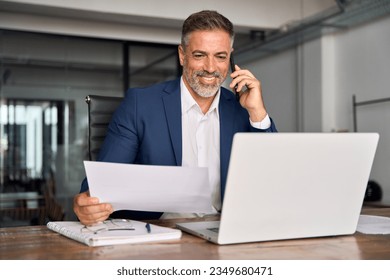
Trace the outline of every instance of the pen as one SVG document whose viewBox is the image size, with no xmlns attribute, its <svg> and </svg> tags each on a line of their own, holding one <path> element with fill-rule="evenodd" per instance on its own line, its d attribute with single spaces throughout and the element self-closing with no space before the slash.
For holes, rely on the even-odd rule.
<svg viewBox="0 0 390 280">
<path fill-rule="evenodd" d="M 148 222 L 145 226 L 147 230 L 148 233 L 151 233 L 151 228 L 149 223 Z"/>
</svg>

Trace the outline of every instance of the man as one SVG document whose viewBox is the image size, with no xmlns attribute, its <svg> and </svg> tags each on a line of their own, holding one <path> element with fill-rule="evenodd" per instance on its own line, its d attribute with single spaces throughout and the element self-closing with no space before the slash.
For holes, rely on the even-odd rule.
<svg viewBox="0 0 390 280">
<path fill-rule="evenodd" d="M 99 156 L 100 161 L 154 165 L 189 166 L 199 166 L 208 167 L 210 184 L 213 190 L 212 199 L 215 212 L 220 211 L 223 197 L 233 136 L 237 132 L 277 132 L 273 122 L 269 117 L 262 100 L 261 84 L 250 71 L 235 66 L 235 71 L 230 75 L 232 79 L 230 86 L 235 93 L 221 87 L 229 72 L 229 61 L 233 48 L 234 34 L 232 22 L 215 11 L 202 11 L 189 16 L 183 24 L 181 43 L 178 49 L 180 61 L 183 68 L 182 78 L 141 89 L 130 89 L 124 100 L 115 113 L 109 126 L 108 133 Z M 80 193 L 74 197 L 74 210 L 82 224 L 92 224 L 106 219 L 111 216 L 135 219 L 153 219 L 169 217 L 171 213 L 140 212 L 134 211 L 119 211 L 114 213 L 111 204 L 99 203 L 98 198 L 89 197 L 87 181 L 84 179 Z M 239 103 L 234 95 L 239 93 Z"/>
</svg>

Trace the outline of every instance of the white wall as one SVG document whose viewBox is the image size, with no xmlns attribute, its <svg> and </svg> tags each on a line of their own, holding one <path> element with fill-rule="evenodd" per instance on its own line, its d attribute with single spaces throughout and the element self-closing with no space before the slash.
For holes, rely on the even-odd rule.
<svg viewBox="0 0 390 280">
<path fill-rule="evenodd" d="M 292 132 L 298 130 L 297 101 L 298 103 L 297 95 L 296 74 L 296 59 L 295 50 L 288 50 L 275 56 L 269 57 L 260 61 L 256 61 L 243 65 L 242 66 L 248 69 L 261 81 L 264 100 L 267 110 L 270 116 L 276 124 L 279 131 L 284 132 Z"/>
<path fill-rule="evenodd" d="M 390 73 L 390 16 L 383 19 L 336 35 L 336 59 L 337 63 L 336 74 L 336 87 L 338 94 L 338 106 L 336 112 L 339 126 L 348 128 L 352 131 L 352 116 L 351 109 L 352 95 L 355 94 L 358 101 L 364 101 L 374 99 L 390 97 L 389 83 Z M 346 109 L 349 114 L 344 114 Z"/>
<path fill-rule="evenodd" d="M 372 23 L 335 35 L 336 83 L 335 82 L 337 102 L 334 113 L 339 128 L 347 128 L 351 131 L 353 130 L 352 107 L 352 95 L 356 95 L 357 102 L 383 98 L 390 98 L 389 80 L 390 76 L 390 16 Z M 390 202 L 390 102 L 366 106 L 357 108 L 357 123 L 359 132 L 378 132 L 380 135 L 380 140 L 371 176 L 372 179 L 377 181 L 384 189 L 384 200 Z"/>
</svg>

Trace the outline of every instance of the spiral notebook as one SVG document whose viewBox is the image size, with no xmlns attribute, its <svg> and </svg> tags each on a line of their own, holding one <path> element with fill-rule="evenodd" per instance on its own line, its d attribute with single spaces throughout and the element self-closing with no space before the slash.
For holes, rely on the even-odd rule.
<svg viewBox="0 0 390 280">
<path fill-rule="evenodd" d="M 88 227 L 79 222 L 69 221 L 58 221 L 48 222 L 47 226 L 49 229 L 59 233 L 62 235 L 74 240 L 92 247 L 110 245 L 140 243 L 158 241 L 175 240 L 180 239 L 182 234 L 180 230 L 150 224 L 138 221 L 117 219 L 113 219 Z"/>
</svg>

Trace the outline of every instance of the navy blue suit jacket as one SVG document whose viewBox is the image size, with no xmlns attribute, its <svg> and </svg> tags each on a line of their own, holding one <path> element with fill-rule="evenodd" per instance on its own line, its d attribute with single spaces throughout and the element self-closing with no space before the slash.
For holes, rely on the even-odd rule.
<svg viewBox="0 0 390 280">
<path fill-rule="evenodd" d="M 128 91 L 124 100 L 113 115 L 106 138 L 101 148 L 98 161 L 155 165 L 182 166 L 182 128 L 180 78 L 145 88 L 135 88 Z M 236 132 L 277 132 L 272 119 L 270 128 L 266 130 L 255 129 L 250 125 L 248 112 L 236 101 L 234 93 L 222 87 L 219 105 L 220 127 L 220 159 L 221 181 L 221 193 L 223 198 L 233 137 Z M 162 213 L 129 211 L 125 214 L 122 210 L 120 216 L 133 219 L 154 219 L 160 217 Z M 87 180 L 83 180 L 81 192 L 88 190 Z"/>
</svg>

